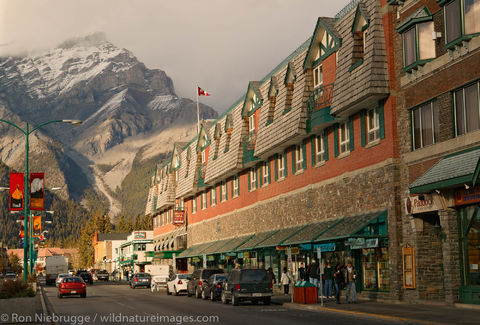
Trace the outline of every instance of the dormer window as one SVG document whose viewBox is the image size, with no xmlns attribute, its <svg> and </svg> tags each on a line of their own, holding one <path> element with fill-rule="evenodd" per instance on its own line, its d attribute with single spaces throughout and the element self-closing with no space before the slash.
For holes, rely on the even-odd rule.
<svg viewBox="0 0 480 325">
<path fill-rule="evenodd" d="M 206 154 L 205 150 L 202 150 L 201 155 L 201 163 L 204 165 L 206 162 Z"/>
<path fill-rule="evenodd" d="M 226 117 L 225 124 L 225 134 L 226 132 L 225 147 L 224 152 L 228 152 L 230 147 L 231 136 L 233 131 L 233 123 L 231 115 L 230 114 Z"/>
<path fill-rule="evenodd" d="M 215 141 L 215 150 L 214 154 L 213 159 L 215 159 L 218 157 L 218 153 L 219 149 L 221 134 L 220 125 L 221 124 L 217 123 L 215 129 L 214 135 Z"/>
<path fill-rule="evenodd" d="M 283 112 L 283 114 L 285 114 L 291 110 L 292 106 L 293 99 L 294 85 L 296 79 L 296 75 L 294 65 L 291 61 L 288 65 L 284 83 L 286 88 L 286 93 L 285 108 Z"/>
<path fill-rule="evenodd" d="M 278 92 L 278 87 L 276 81 L 276 79 L 273 75 L 271 78 L 269 92 L 268 91 L 269 104 L 269 108 L 267 118 L 267 125 L 273 122 L 274 114 L 275 113 L 276 99 Z"/>
<path fill-rule="evenodd" d="M 360 3 L 357 8 L 357 9 L 352 27 L 353 45 L 352 65 L 349 70 L 351 71 L 363 63 L 364 56 L 367 48 L 367 38 L 368 34 L 367 29 L 370 22 L 367 16 L 365 8 L 363 3 Z"/>
<path fill-rule="evenodd" d="M 254 133 L 255 131 L 255 115 L 253 114 L 249 116 L 248 121 L 248 127 L 249 133 Z"/>
</svg>

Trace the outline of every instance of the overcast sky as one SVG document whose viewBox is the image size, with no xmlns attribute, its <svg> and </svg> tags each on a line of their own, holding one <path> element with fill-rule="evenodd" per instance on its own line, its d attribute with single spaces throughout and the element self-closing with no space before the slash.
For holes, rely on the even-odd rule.
<svg viewBox="0 0 480 325">
<path fill-rule="evenodd" d="M 15 51 L 54 47 L 68 38 L 87 35 L 99 31 L 105 32 L 109 41 L 120 47 L 128 48 L 149 68 L 162 69 L 172 78 L 178 95 L 195 99 L 195 83 L 212 93 L 212 97 L 202 98 L 202 102 L 211 106 L 222 113 L 247 90 L 248 81 L 261 79 L 312 34 L 318 17 L 323 16 L 332 17 L 351 0 L 129 0 L 0 0 L 0 56 Z"/>
</svg>

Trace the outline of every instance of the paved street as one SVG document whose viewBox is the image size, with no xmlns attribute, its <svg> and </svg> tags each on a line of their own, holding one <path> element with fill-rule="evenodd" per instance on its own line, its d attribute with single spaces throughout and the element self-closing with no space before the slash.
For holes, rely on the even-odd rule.
<svg viewBox="0 0 480 325">
<path fill-rule="evenodd" d="M 56 296 L 56 288 L 52 286 L 45 287 L 45 294 L 47 306 L 51 315 L 60 315 L 64 318 L 55 324 L 103 324 L 107 323 L 128 324 L 157 324 L 164 323 L 179 324 L 193 322 L 205 324 L 265 324 L 346 324 L 350 323 L 359 324 L 400 324 L 397 322 L 390 322 L 372 318 L 349 315 L 340 315 L 336 313 L 324 313 L 287 309 L 277 305 L 264 306 L 245 303 L 237 307 L 230 305 L 224 305 L 219 302 L 204 301 L 200 299 L 189 298 L 185 295 L 181 296 L 167 296 L 164 290 L 157 293 L 151 293 L 149 289 L 138 288 L 134 290 L 125 285 L 95 284 L 87 287 L 87 298 L 67 297 L 59 300 Z M 168 320 L 160 318 L 160 316 L 168 316 Z M 205 318 L 196 319 L 199 316 L 208 316 Z M 185 320 L 183 316 L 192 317 Z M 154 317 L 153 321 L 148 318 Z"/>
</svg>

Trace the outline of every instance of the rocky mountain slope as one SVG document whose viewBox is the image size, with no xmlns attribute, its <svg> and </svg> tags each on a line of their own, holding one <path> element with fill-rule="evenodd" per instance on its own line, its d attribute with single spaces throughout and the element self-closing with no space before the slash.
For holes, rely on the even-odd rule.
<svg viewBox="0 0 480 325">
<path fill-rule="evenodd" d="M 57 176 L 56 182 L 66 182 L 65 195 L 79 197 L 85 188 L 103 181 L 103 192 L 115 191 L 132 166 L 131 162 L 139 150 L 146 146 L 155 151 L 163 149 L 151 144 L 162 143 L 170 149 L 169 139 L 191 136 L 196 118 L 196 104 L 192 100 L 178 97 L 175 93 L 173 82 L 164 71 L 146 68 L 128 49 L 121 49 L 109 42 L 101 32 L 86 37 L 68 40 L 54 49 L 18 57 L 0 58 L 0 118 L 14 119 L 20 124 L 27 122 L 34 126 L 51 119 L 80 119 L 84 123 L 79 127 L 58 123 L 46 126 L 33 136 L 45 145 L 32 144 L 31 149 L 49 156 L 39 162 L 38 170 L 45 169 L 47 181 Z M 15 168 L 21 170 L 24 139 L 20 133 L 0 122 L 0 159 Z M 94 165 L 106 162 L 115 166 L 123 166 L 123 171 L 112 178 Z M 217 114 L 211 107 L 200 105 L 201 119 L 216 118 Z M 123 150 L 131 153 L 125 156 L 117 154 Z M 163 133 L 167 140 L 162 140 Z"/>
</svg>

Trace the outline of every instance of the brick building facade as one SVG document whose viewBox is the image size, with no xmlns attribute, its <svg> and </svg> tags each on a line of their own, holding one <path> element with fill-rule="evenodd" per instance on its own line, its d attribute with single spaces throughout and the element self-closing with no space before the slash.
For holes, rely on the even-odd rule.
<svg viewBox="0 0 480 325">
<path fill-rule="evenodd" d="M 424 300 L 451 303 L 460 301 L 478 303 L 475 297 L 478 266 L 474 246 L 478 244 L 478 219 L 477 194 L 479 127 L 470 118 L 474 116 L 475 84 L 478 104 L 479 47 L 480 41 L 472 31 L 479 27 L 469 20 L 478 10 L 479 0 L 421 1 L 354 0 L 333 18 L 320 17 L 310 38 L 261 80 L 249 82 L 244 95 L 216 120 L 202 123 L 198 136 L 187 143 L 175 143 L 170 159 L 159 166 L 153 177 L 146 212 L 154 216 L 155 262 L 176 264 L 178 269 L 186 271 L 200 266 L 243 267 L 273 267 L 276 274 L 284 266 L 290 266 L 295 274 L 299 263 L 311 264 L 317 257 L 318 247 L 322 250 L 321 258 L 335 264 L 353 261 L 360 275 L 357 288 L 370 297 L 419 301 Z M 443 25 L 452 20 L 452 9 L 459 11 L 460 31 Z M 287 249 L 291 249 L 296 263 L 289 264 Z M 449 178 L 443 174 L 450 169 L 454 175 Z"/>
</svg>

